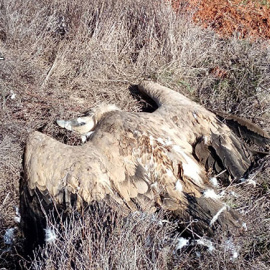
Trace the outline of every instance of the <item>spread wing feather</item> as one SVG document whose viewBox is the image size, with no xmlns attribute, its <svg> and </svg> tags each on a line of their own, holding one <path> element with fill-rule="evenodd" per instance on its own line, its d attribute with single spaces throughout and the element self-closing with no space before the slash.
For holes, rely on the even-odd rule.
<svg viewBox="0 0 270 270">
<path fill-rule="evenodd" d="M 270 136 L 266 132 L 249 120 L 248 119 L 244 119 L 234 115 L 231 115 L 220 112 L 215 112 L 215 114 L 231 128 L 238 137 L 241 137 L 246 140 L 249 141 L 253 144 L 257 144 L 259 146 L 265 147 L 266 145 L 270 146 Z"/>
<path fill-rule="evenodd" d="M 158 110 L 154 112 L 161 115 L 165 119 L 170 119 L 177 127 L 181 129 L 181 133 L 178 139 L 186 141 L 191 145 L 195 145 L 195 153 L 198 160 L 202 160 L 204 164 L 212 159 L 213 161 L 211 165 L 208 162 L 208 168 L 214 170 L 216 174 L 225 169 L 232 178 L 239 179 L 247 170 L 251 163 L 251 156 L 245 149 L 237 138 L 226 125 L 221 122 L 214 114 L 198 104 L 188 99 L 180 93 L 176 93 L 170 89 L 151 82 L 145 81 L 139 87 L 140 91 L 144 92 L 151 96 L 158 96 L 159 98 L 157 102 L 160 106 Z M 219 171 L 215 170 L 215 164 L 219 163 Z"/>
</svg>

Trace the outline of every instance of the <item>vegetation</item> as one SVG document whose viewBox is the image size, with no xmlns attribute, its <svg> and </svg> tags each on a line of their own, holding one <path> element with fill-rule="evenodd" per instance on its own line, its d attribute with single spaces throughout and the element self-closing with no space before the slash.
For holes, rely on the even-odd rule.
<svg viewBox="0 0 270 270">
<path fill-rule="evenodd" d="M 175 9 L 181 11 L 184 4 L 186 11 L 193 11 L 193 21 L 205 27 L 209 27 L 213 28 L 224 36 L 229 36 L 236 35 L 240 38 L 252 37 L 257 38 L 269 39 L 270 35 L 269 25 L 270 26 L 269 16 L 270 12 L 270 0 L 220 0 L 222 1 L 214 0 L 206 0 L 202 1 L 198 0 L 189 0 L 184 2 L 183 0 L 173 0 L 172 2 Z"/>
<path fill-rule="evenodd" d="M 4 269 L 26 268 L 35 269 L 270 269 L 270 191 L 269 187 L 270 159 L 261 160 L 260 170 L 252 175 L 255 186 L 244 183 L 235 183 L 220 189 L 228 203 L 242 214 L 248 230 L 234 234 L 224 231 L 212 236 L 211 245 L 204 235 L 193 235 L 188 223 L 185 232 L 177 231 L 175 223 L 166 223 L 162 213 L 152 216 L 141 213 L 134 213 L 127 217 L 117 216 L 102 204 L 94 211 L 88 211 L 82 219 L 77 218 L 75 213 L 71 221 L 56 223 L 52 217 L 48 217 L 49 239 L 43 249 L 36 250 L 33 258 L 24 258 L 18 210 L 19 204 L 19 182 L 23 172 L 22 159 L 27 134 L 34 130 L 39 130 L 69 144 L 75 145 L 80 141 L 75 135 L 67 134 L 56 126 L 55 119 L 74 117 L 100 102 L 115 103 L 124 110 L 139 111 L 141 104 L 130 95 L 128 88 L 144 78 L 150 78 L 183 93 L 212 110 L 229 112 L 248 118 L 270 132 L 270 71 L 269 67 L 270 57 L 269 36 L 249 37 L 247 32 L 242 40 L 235 34 L 231 37 L 219 35 L 212 30 L 194 23 L 193 12 L 187 12 L 185 7 L 177 12 L 166 2 L 151 0 L 95 0 L 91 1 L 59 0 L 2 0 L 0 4 L 0 52 L 6 59 L 0 61 L 0 207 L 0 266 Z M 180 249 L 181 239 L 188 236 L 190 241 Z M 103 227 L 104 219 L 113 221 L 107 227 Z M 231 31 L 237 30 L 236 25 Z"/>
</svg>

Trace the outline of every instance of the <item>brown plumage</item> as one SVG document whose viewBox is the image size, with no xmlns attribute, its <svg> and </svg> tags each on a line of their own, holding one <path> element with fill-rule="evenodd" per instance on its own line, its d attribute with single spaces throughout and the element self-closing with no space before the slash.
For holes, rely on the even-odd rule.
<svg viewBox="0 0 270 270">
<path fill-rule="evenodd" d="M 255 144 L 264 148 L 266 145 L 270 145 L 270 137 L 266 132 L 249 120 L 248 119 L 244 119 L 234 115 L 227 114 L 220 112 L 215 112 L 219 119 L 225 122 L 237 135 L 247 141 L 247 143 Z"/>
<path fill-rule="evenodd" d="M 214 114 L 179 93 L 153 82 L 145 81 L 138 86 L 140 92 L 149 96 L 157 103 L 158 109 L 152 113 L 139 112 L 139 113 L 121 111 L 114 107 L 100 107 L 94 122 L 84 130 L 80 128 L 89 120 L 72 122 L 58 121 L 61 126 L 69 125 L 70 129 L 85 134 L 92 131 L 89 140 L 81 146 L 72 146 L 66 145 L 39 132 L 35 132 L 29 135 L 26 146 L 24 161 L 25 175 L 22 185 L 22 211 L 26 215 L 25 228 L 30 219 L 37 223 L 40 215 L 54 204 L 66 210 L 72 207 L 79 209 L 86 205 L 102 200 L 113 206 L 120 206 L 125 211 L 155 211 L 160 208 L 167 210 L 177 217 L 186 218 L 192 217 L 199 220 L 198 227 L 204 229 L 215 223 L 226 225 L 232 224 L 237 225 L 237 215 L 223 204 L 219 199 L 206 195 L 205 191 L 211 187 L 209 178 L 225 170 L 229 180 L 238 179 L 246 173 L 252 163 L 252 157 L 250 153 L 228 127 L 216 118 Z M 36 205 L 41 203 L 42 210 Z"/>
</svg>

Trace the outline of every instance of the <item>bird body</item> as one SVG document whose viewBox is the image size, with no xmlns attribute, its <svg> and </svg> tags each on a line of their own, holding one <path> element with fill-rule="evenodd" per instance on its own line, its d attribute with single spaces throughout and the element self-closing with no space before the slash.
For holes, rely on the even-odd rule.
<svg viewBox="0 0 270 270">
<path fill-rule="evenodd" d="M 29 189 L 33 191 L 36 187 L 41 191 L 48 191 L 59 203 L 63 203 L 63 188 L 65 194 L 70 193 L 77 194 L 78 198 L 89 203 L 93 201 L 102 199 L 108 194 L 117 201 L 123 200 L 132 210 L 136 210 L 131 201 L 139 195 L 145 196 L 155 204 L 151 185 L 157 182 L 158 190 L 171 194 L 176 201 L 179 195 L 182 200 L 181 193 L 174 190 L 177 180 L 183 187 L 182 192 L 191 192 L 190 187 L 192 180 L 198 187 L 192 191 L 198 193 L 203 187 L 206 176 L 204 169 L 193 157 L 191 145 L 179 139 L 174 132 L 174 124 L 155 119 L 155 123 L 152 123 L 148 113 L 125 113 L 118 111 L 113 111 L 106 114 L 96 127 L 90 141 L 81 146 L 71 146 L 65 145 L 39 132 L 35 132 L 30 135 L 27 144 L 25 157 L 26 171 Z M 163 126 L 161 130 L 157 127 Z M 181 163 L 181 169 L 178 168 Z"/>
<path fill-rule="evenodd" d="M 237 224 L 237 216 L 221 202 L 217 196 L 210 197 L 205 195 L 205 191 L 212 187 L 209 178 L 225 170 L 230 179 L 239 179 L 250 167 L 252 160 L 251 154 L 229 128 L 224 124 L 211 112 L 177 92 L 155 83 L 144 81 L 139 86 L 139 90 L 153 99 L 158 104 L 158 109 L 152 113 L 140 112 L 125 112 L 111 105 L 98 110 L 99 114 L 94 121 L 95 111 L 89 119 L 92 124 L 82 131 L 80 125 L 69 123 L 70 129 L 82 134 L 91 133 L 89 140 L 81 146 L 68 146 L 39 132 L 34 132 L 29 135 L 26 146 L 24 162 L 25 173 L 23 203 L 34 210 L 32 197 L 40 195 L 47 204 L 61 205 L 67 208 L 81 209 L 84 205 L 103 200 L 111 205 L 121 206 L 126 212 L 133 211 L 148 211 L 153 212 L 161 208 L 176 214 L 177 216 L 199 218 L 204 222 L 203 228 L 212 225 L 216 220 L 221 224 Z M 62 119 L 61 126 L 65 128 L 66 122 Z"/>
</svg>

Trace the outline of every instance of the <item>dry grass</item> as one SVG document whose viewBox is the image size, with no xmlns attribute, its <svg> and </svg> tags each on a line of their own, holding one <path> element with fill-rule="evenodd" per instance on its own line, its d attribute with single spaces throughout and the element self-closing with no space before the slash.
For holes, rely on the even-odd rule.
<svg viewBox="0 0 270 270">
<path fill-rule="evenodd" d="M 140 109 L 140 104 L 132 98 L 128 90 L 129 86 L 137 83 L 144 78 L 151 78 L 187 95 L 203 104 L 210 109 L 228 111 L 247 117 L 259 124 L 266 130 L 270 131 L 270 117 L 269 77 L 270 47 L 267 41 L 252 42 L 248 40 L 229 39 L 220 37 L 212 31 L 195 26 L 187 15 L 174 13 L 170 6 L 159 1 L 141 1 L 103 0 L 85 1 L 65 0 L 41 1 L 3 0 L 0 4 L 0 51 L 6 59 L 0 62 L 0 122 L 0 234 L 0 265 L 4 268 L 14 269 L 27 264 L 21 256 L 21 241 L 19 224 L 15 222 L 16 208 L 19 204 L 19 181 L 22 170 L 22 155 L 27 134 L 32 130 L 40 130 L 66 143 L 73 144 L 77 143 L 77 138 L 58 129 L 55 124 L 56 119 L 74 116 L 101 102 L 115 103 L 124 110 L 136 111 Z M 229 236 L 225 233 L 216 235 L 213 241 L 216 250 L 211 253 L 201 246 L 196 244 L 174 253 L 175 242 L 178 236 L 171 236 L 171 225 L 160 228 L 151 221 L 151 217 L 133 216 L 118 223 L 105 244 L 105 238 L 96 242 L 91 240 L 95 234 L 88 217 L 82 220 L 74 219 L 71 226 L 65 223 L 60 233 L 56 246 L 48 245 L 36 255 L 31 264 L 33 269 L 68 269 L 69 266 L 75 269 L 164 269 L 203 269 L 268 269 L 270 264 L 269 259 L 269 206 L 269 168 L 256 176 L 257 187 L 239 185 L 231 187 L 232 191 L 238 192 L 241 196 L 232 201 L 232 206 L 241 210 L 248 224 L 248 231 L 242 236 Z M 239 255 L 235 260 L 231 259 L 225 242 L 234 237 L 239 250 Z M 7 229 L 16 227 L 16 238 L 11 245 L 4 243 L 4 236 Z M 151 239 L 152 247 L 145 245 L 148 235 Z M 96 256 L 89 256 L 89 250 L 95 250 Z M 84 236 L 82 224 L 87 228 Z M 58 230 L 57 224 L 51 223 Z M 82 246 L 75 250 L 77 244 Z"/>
<path fill-rule="evenodd" d="M 82 218 L 78 218 L 75 214 L 67 221 L 61 221 L 56 223 L 53 218 L 49 218 L 48 228 L 55 233 L 56 237 L 55 241 L 47 242 L 44 248 L 36 251 L 34 260 L 30 262 L 29 269 L 134 269 L 168 269 L 167 263 L 170 258 L 167 254 L 173 251 L 174 243 L 170 236 L 175 229 L 175 225 L 168 223 L 162 223 L 162 215 L 149 215 L 137 212 L 132 214 L 126 218 L 112 210 L 106 205 L 101 203 L 92 207 Z"/>
</svg>

